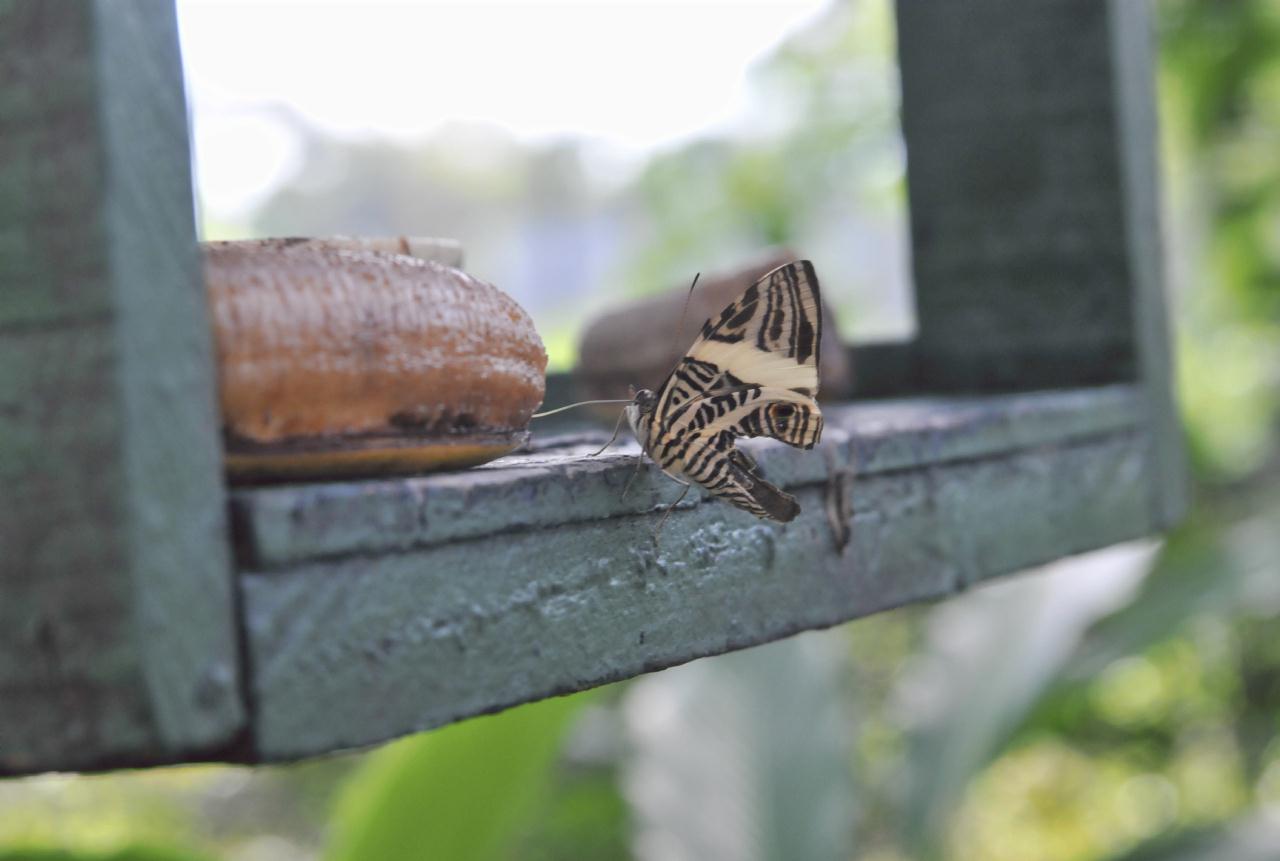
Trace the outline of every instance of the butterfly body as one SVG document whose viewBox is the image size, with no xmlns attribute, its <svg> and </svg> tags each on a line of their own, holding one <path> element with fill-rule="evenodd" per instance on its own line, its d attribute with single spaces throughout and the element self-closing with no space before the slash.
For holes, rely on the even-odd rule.
<svg viewBox="0 0 1280 861">
<path fill-rule="evenodd" d="M 641 389 L 624 411 L 644 451 L 667 473 L 682 483 L 697 485 L 718 497 L 759 517 L 788 522 L 800 512 L 796 500 L 764 479 L 754 461 L 735 447 L 737 438 L 766 436 L 803 449 L 812 448 L 821 438 L 822 416 L 814 397 L 818 389 L 817 360 L 822 324 L 817 278 L 810 261 L 796 261 L 775 269 L 746 290 L 739 299 L 703 326 L 699 337 L 657 391 Z"/>
</svg>

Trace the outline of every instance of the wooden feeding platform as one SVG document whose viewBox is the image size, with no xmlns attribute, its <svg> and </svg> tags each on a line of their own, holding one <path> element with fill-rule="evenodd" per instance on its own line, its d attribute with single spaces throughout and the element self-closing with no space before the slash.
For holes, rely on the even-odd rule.
<svg viewBox="0 0 1280 861">
<path fill-rule="evenodd" d="M 949 594 L 984 579 L 1166 529 L 1184 510 L 1184 461 L 1171 389 L 1159 242 L 1150 22 L 1145 4 L 1116 0 L 901 2 L 897 14 L 918 332 L 908 343 L 849 346 L 855 382 L 824 408 L 827 431 L 815 452 L 751 445 L 768 477 L 799 497 L 804 513 L 783 527 L 690 495 L 654 540 L 652 510 L 678 494 L 650 463 L 626 497 L 621 494 L 639 452 L 625 446 L 588 458 L 604 435 L 576 428 L 538 436 L 528 451 L 470 470 L 424 476 L 229 489 L 224 478 L 209 324 L 194 226 L 189 149 L 174 8 L 136 0 L 109 4 L 7 4 L 0 12 L 0 632 L 0 774 L 204 761 L 274 762 L 348 748 Z M 550 379 L 548 407 L 565 399 L 566 379 Z"/>
</svg>

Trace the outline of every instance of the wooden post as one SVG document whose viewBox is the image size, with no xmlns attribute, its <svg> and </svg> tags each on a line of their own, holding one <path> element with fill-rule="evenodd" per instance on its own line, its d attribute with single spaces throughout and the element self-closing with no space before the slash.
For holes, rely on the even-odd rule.
<svg viewBox="0 0 1280 861">
<path fill-rule="evenodd" d="M 1155 58 L 1148 4 L 1126 0 L 1108 0 L 1119 151 L 1125 203 L 1125 232 L 1130 269 L 1130 289 L 1134 310 L 1138 373 L 1147 395 L 1148 422 L 1153 436 L 1153 478 L 1151 490 L 1154 521 L 1161 526 L 1170 527 L 1183 517 L 1189 501 L 1185 445 L 1174 390 L 1175 378 L 1163 277 L 1157 151 L 1158 123 L 1153 77 Z"/>
<path fill-rule="evenodd" d="M 1148 393 L 1158 479 L 1152 489 L 1161 524 L 1173 523 L 1183 509 L 1184 466 L 1172 393 L 1160 247 L 1149 9 L 1142 0 L 973 0 L 957 3 L 906 0 L 897 6 L 919 340 L 913 347 L 913 388 L 937 392 L 1023 390 L 1140 381 Z"/>
<path fill-rule="evenodd" d="M 244 727 L 208 325 L 195 236 L 185 109 L 174 7 L 158 2 L 56 3 L 20 0 L 0 7 L 0 488 L 0 773 L 98 767 L 194 758 L 224 752 Z"/>
</svg>

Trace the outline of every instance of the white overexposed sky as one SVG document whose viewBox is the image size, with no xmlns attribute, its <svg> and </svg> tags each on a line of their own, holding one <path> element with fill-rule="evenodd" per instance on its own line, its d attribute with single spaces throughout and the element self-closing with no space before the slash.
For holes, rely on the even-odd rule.
<svg viewBox="0 0 1280 861">
<path fill-rule="evenodd" d="M 450 122 L 489 123 L 531 142 L 569 135 L 597 139 L 624 157 L 636 158 L 712 129 L 732 126 L 747 116 L 746 71 L 790 33 L 820 12 L 826 0 L 714 0 L 627 2 L 619 0 L 573 3 L 511 2 L 326 3 L 177 0 L 192 117 L 197 178 L 204 204 L 215 217 L 236 218 L 289 178 L 299 159 L 300 135 L 288 117 L 337 135 L 422 138 Z"/>
</svg>

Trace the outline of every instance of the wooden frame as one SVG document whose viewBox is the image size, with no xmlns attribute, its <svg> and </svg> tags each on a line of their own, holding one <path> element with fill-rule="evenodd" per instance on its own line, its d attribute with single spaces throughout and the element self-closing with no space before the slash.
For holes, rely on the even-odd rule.
<svg viewBox="0 0 1280 861">
<path fill-rule="evenodd" d="M 0 8 L 0 87 L 0 231 L 4 272 L 0 325 L 0 591 L 0 772 L 168 761 L 217 754 L 244 731 L 214 389 L 211 342 L 196 249 L 185 109 L 173 7 L 135 0 L 117 4 L 21 2 Z"/>
<path fill-rule="evenodd" d="M 786 527 L 766 525 L 728 507 L 687 499 L 654 542 L 652 507 L 676 495 L 650 466 L 628 498 L 619 497 L 636 450 L 586 460 L 587 436 L 549 439 L 534 452 L 471 471 L 418 478 L 240 490 L 228 496 L 221 476 L 208 326 L 198 275 L 183 97 L 173 9 L 152 3 L 42 4 L 32 0 L 0 8 L 0 479 L 0 773 L 218 759 L 276 761 L 354 746 L 857 617 L 1169 526 L 1184 510 L 1182 453 L 1172 397 L 1160 272 L 1149 22 L 1145 5 L 1119 0 L 901 2 L 898 17 L 920 337 L 908 344 L 854 347 L 859 404 L 827 406 L 828 432 L 815 454 L 765 444 L 754 449 L 768 476 L 798 494 L 805 513 Z"/>
</svg>

